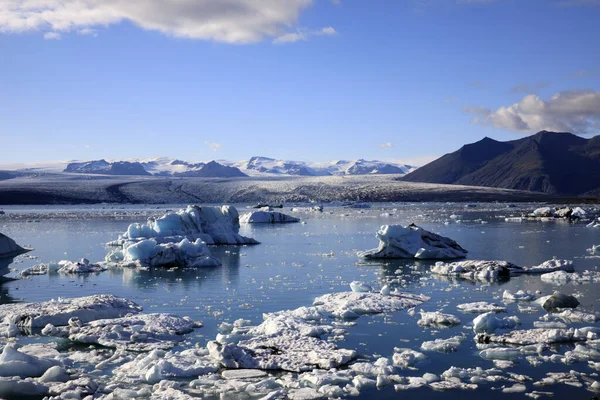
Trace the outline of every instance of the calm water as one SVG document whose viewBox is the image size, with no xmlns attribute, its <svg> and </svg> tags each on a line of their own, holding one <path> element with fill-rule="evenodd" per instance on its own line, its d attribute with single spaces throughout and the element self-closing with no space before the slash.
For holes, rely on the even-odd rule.
<svg viewBox="0 0 600 400">
<path fill-rule="evenodd" d="M 378 204 L 369 209 L 351 209 L 325 206 L 325 213 L 283 211 L 301 218 L 307 223 L 269 226 L 243 225 L 240 234 L 258 239 L 261 245 L 244 247 L 212 247 L 212 253 L 224 263 L 221 268 L 171 271 L 164 270 L 138 271 L 116 269 L 97 275 L 76 277 L 53 274 L 3 283 L 0 289 L 1 302 L 44 301 L 58 297 L 74 297 L 102 293 L 109 293 L 136 301 L 148 312 L 171 312 L 204 321 L 204 327 L 190 335 L 186 345 L 197 342 L 202 344 L 214 338 L 221 322 L 244 318 L 259 323 L 262 319 L 262 313 L 311 305 L 315 296 L 338 291 L 347 291 L 352 280 L 362 280 L 377 288 L 390 279 L 401 278 L 403 291 L 429 295 L 433 297 L 420 308 L 426 310 L 442 310 L 460 317 L 462 325 L 445 329 L 425 329 L 417 326 L 418 314 L 412 318 L 405 310 L 386 316 L 367 316 L 359 318 L 339 347 L 354 348 L 366 356 L 392 356 L 394 347 L 407 347 L 418 350 L 423 341 L 449 337 L 464 333 L 468 336 L 457 353 L 443 354 L 429 352 L 427 361 L 418 365 L 418 371 L 405 371 L 406 376 L 420 376 L 426 372 L 439 374 L 451 366 L 493 368 L 493 363 L 479 357 L 469 324 L 476 315 L 459 313 L 456 304 L 475 301 L 500 302 L 503 290 L 538 290 L 549 295 L 557 287 L 542 282 L 538 276 L 521 276 L 502 283 L 488 284 L 440 280 L 429 274 L 430 262 L 399 261 L 363 264 L 356 256 L 357 251 L 376 247 L 378 242 L 374 235 L 381 225 L 415 223 L 427 229 L 453 238 L 469 251 L 469 259 L 503 259 L 525 266 L 536 265 L 555 256 L 575 260 L 577 271 L 596 268 L 600 259 L 586 257 L 586 249 L 600 243 L 600 230 L 563 222 L 504 222 L 504 216 L 515 216 L 538 207 L 531 204 L 509 209 L 505 204 L 479 204 L 475 207 L 458 204 L 428 204 Z M 147 215 L 161 215 L 165 209 L 137 207 L 114 208 L 104 207 L 27 208 L 5 206 L 6 215 L 0 216 L 0 231 L 35 250 L 28 254 L 38 259 L 18 258 L 11 267 L 18 271 L 41 262 L 87 258 L 92 262 L 102 260 L 108 251 L 104 243 L 117 238 L 133 222 L 144 222 Z M 524 397 L 523 394 L 506 394 L 490 389 L 507 383 L 481 385 L 478 391 L 435 392 L 428 388 L 396 393 L 392 386 L 379 390 L 364 390 L 360 398 L 416 398 L 426 396 L 430 398 L 479 398 L 483 394 L 491 398 Z M 575 371 L 592 373 L 586 362 L 569 365 L 551 363 L 532 368 L 523 356 L 509 371 L 528 375 L 537 381 L 548 372 Z M 560 286 L 563 293 L 574 294 L 580 301 L 582 310 L 597 312 L 600 284 L 570 285 Z M 554 391 L 556 399 L 568 395 L 588 399 L 593 395 L 586 390 L 564 385 L 538 388 L 527 382 L 527 390 Z M 521 314 L 515 304 L 510 304 L 507 315 L 517 315 L 523 324 L 518 329 L 530 329 L 543 313 Z M 241 214 L 245 205 L 237 205 Z"/>
</svg>

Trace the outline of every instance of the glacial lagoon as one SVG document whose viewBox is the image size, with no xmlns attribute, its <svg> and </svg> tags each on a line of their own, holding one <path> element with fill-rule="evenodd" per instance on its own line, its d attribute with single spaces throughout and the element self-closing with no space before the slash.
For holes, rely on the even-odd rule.
<svg viewBox="0 0 600 400">
<path fill-rule="evenodd" d="M 365 260 L 358 257 L 357 252 L 377 247 L 375 235 L 381 225 L 414 223 L 428 230 L 454 239 L 469 252 L 467 260 L 505 260 L 521 266 L 534 266 L 553 258 L 573 260 L 576 272 L 598 269 L 600 258 L 586 251 L 600 243 L 600 229 L 563 220 L 514 222 L 506 219 L 530 212 L 541 205 L 535 204 L 475 203 L 375 203 L 359 208 L 324 204 L 323 212 L 313 211 L 310 204 L 286 205 L 281 211 L 301 219 L 301 224 L 242 224 L 239 234 L 259 240 L 260 244 L 249 246 L 210 246 L 211 254 L 222 262 L 222 267 L 176 269 L 145 269 L 113 268 L 97 274 L 69 275 L 55 273 L 19 278 L 19 272 L 36 264 L 85 258 L 92 262 L 101 261 L 110 250 L 105 244 L 116 239 L 132 224 L 186 205 L 145 206 L 131 205 L 4 207 L 5 214 L 0 216 L 0 231 L 33 251 L 15 258 L 10 276 L 18 279 L 5 282 L 0 286 L 1 303 L 32 302 L 109 293 L 132 301 L 143 307 L 145 313 L 165 312 L 188 317 L 204 324 L 186 336 L 173 350 L 205 346 L 221 332 L 220 326 L 243 318 L 258 326 L 263 320 L 263 314 L 313 305 L 314 298 L 331 293 L 349 291 L 351 281 L 362 281 L 377 291 L 386 284 L 403 292 L 428 296 L 430 300 L 415 308 L 414 313 L 406 310 L 377 315 L 363 315 L 344 326 L 345 333 L 336 337 L 334 343 L 341 348 L 355 350 L 359 356 L 356 362 L 373 362 L 382 357 L 392 359 L 395 347 L 421 351 L 427 358 L 408 369 L 399 369 L 393 373 L 405 377 L 421 377 L 426 373 L 441 375 L 451 367 L 497 369 L 503 378 L 494 382 L 478 383 L 477 387 L 440 391 L 425 387 L 396 391 L 395 382 L 377 387 L 365 381 L 358 391 L 343 397 L 368 398 L 491 398 L 524 397 L 526 392 L 552 392 L 555 398 L 592 398 L 590 383 L 598 380 L 595 358 L 577 360 L 558 357 L 575 348 L 574 344 L 546 346 L 533 364 L 524 352 L 511 356 L 508 364 L 483 358 L 480 353 L 485 347 L 475 343 L 472 322 L 478 314 L 463 312 L 456 307 L 460 304 L 483 301 L 497 304 L 507 309 L 496 317 L 518 316 L 516 330 L 531 329 L 547 312 L 532 302 L 504 302 L 503 292 L 525 290 L 548 296 L 556 290 L 575 296 L 581 304 L 576 308 L 591 314 L 599 311 L 600 283 L 558 284 L 543 281 L 539 275 L 520 275 L 494 282 L 473 281 L 434 275 L 429 271 L 436 261 L 394 260 Z M 16 337 L 18 344 L 58 342 L 60 352 L 92 349 L 63 340 L 41 335 L 35 329 L 31 335 Z M 461 323 L 448 326 L 420 326 L 419 311 L 439 311 L 456 316 Z M 422 342 L 464 336 L 456 350 L 446 353 L 421 350 Z M 119 381 L 110 381 L 115 364 L 98 372 L 83 363 L 72 367 L 116 388 Z M 533 385 L 551 373 L 566 373 L 576 370 L 574 381 L 546 386 Z M 228 391 L 222 398 L 260 398 L 268 393 L 251 397 L 245 392 Z M 501 389 L 523 383 L 525 392 L 505 394 Z M 596 323 L 567 322 L 568 327 L 600 326 Z M 122 386 L 140 388 L 151 384 L 130 381 Z M 247 204 L 235 204 L 240 214 L 249 211 Z M 584 208 L 593 216 L 600 210 L 590 206 Z M 276 378 L 290 373 L 266 371 Z M 191 379 L 179 379 L 184 391 Z M 220 398 L 214 392 L 201 398 Z M 187 393 L 196 396 L 202 393 L 193 390 Z M 471 384 L 469 376 L 461 380 Z"/>
</svg>

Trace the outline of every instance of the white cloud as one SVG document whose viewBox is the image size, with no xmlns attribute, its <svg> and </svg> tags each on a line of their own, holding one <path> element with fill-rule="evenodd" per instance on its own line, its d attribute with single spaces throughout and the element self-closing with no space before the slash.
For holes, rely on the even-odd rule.
<svg viewBox="0 0 600 400">
<path fill-rule="evenodd" d="M 222 147 L 222 144 L 211 142 L 205 141 L 204 143 L 214 152 L 215 152 Z"/>
<path fill-rule="evenodd" d="M 394 145 L 390 142 L 385 142 L 387 143 L 384 143 L 380 145 L 379 144 L 379 148 L 383 149 L 392 148 L 393 146 Z"/>
<path fill-rule="evenodd" d="M 512 93 L 525 93 L 530 94 L 535 93 L 541 89 L 542 89 L 548 86 L 550 84 L 547 82 L 535 82 L 537 83 L 527 84 L 527 83 L 514 86 L 509 92 Z"/>
<path fill-rule="evenodd" d="M 528 95 L 518 102 L 509 106 L 501 107 L 494 111 L 484 107 L 465 107 L 464 111 L 477 115 L 472 122 L 483 125 L 489 125 L 514 131 L 527 132 L 544 130 L 565 131 L 582 134 L 600 130 L 600 92 L 588 90 L 567 90 L 555 94 L 548 100 L 544 100 L 534 94 Z"/>
<path fill-rule="evenodd" d="M 211 40 L 232 43 L 251 43 L 260 41 L 267 37 L 279 37 L 288 29 L 296 24 L 302 11 L 312 4 L 313 0 L 0 0 L 0 32 L 11 33 L 35 31 L 63 33 L 101 27 L 126 21 L 148 30 L 158 31 L 171 36 L 196 39 Z"/>
<path fill-rule="evenodd" d="M 325 27 L 319 30 L 314 30 L 300 29 L 295 32 L 289 32 L 281 35 L 275 38 L 272 42 L 276 44 L 294 43 L 300 41 L 304 41 L 308 40 L 312 36 L 330 36 L 337 35 L 337 31 L 333 27 L 329 26 L 330 27 Z"/>
<path fill-rule="evenodd" d="M 44 39 L 47 40 L 60 40 L 61 38 L 61 37 L 60 33 L 54 32 L 46 32 L 43 36 Z"/>
</svg>

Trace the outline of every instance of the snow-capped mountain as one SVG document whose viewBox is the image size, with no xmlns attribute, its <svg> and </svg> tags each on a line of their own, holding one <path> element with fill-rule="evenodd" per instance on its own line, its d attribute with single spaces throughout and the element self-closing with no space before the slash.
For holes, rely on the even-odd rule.
<svg viewBox="0 0 600 400">
<path fill-rule="evenodd" d="M 327 162 L 311 162 L 280 160 L 259 156 L 241 161 L 233 161 L 219 160 L 207 162 L 189 162 L 167 157 L 160 157 L 143 159 L 113 160 L 75 161 L 68 163 L 63 163 L 59 170 L 72 173 L 104 174 L 111 175 L 145 175 L 183 177 L 233 177 L 277 175 L 312 176 L 386 174 L 406 174 L 416 169 L 412 166 L 400 163 L 388 161 L 370 161 L 362 159 L 354 160 L 343 160 Z"/>
</svg>

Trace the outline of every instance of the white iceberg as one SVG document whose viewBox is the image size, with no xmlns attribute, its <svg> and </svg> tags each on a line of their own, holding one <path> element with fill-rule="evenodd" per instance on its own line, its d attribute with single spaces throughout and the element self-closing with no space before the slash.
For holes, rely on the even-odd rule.
<svg viewBox="0 0 600 400">
<path fill-rule="evenodd" d="M 357 253 L 360 257 L 376 259 L 376 258 L 419 259 L 449 259 L 464 258 L 468 252 L 451 239 L 436 234 L 423 229 L 413 224 L 404 227 L 400 225 L 383 225 L 375 235 L 380 241 L 379 248 Z"/>
<path fill-rule="evenodd" d="M 79 298 L 51 300 L 46 302 L 9 304 L 0 305 L 0 317 L 3 321 L 7 318 L 21 328 L 41 328 L 48 324 L 59 326 L 68 324 L 69 319 L 77 318 L 82 322 L 87 322 L 103 318 L 116 318 L 141 312 L 142 307 L 131 301 L 111 295 L 94 295 Z"/>
<path fill-rule="evenodd" d="M 350 287 L 353 292 L 372 292 L 373 288 L 369 285 L 363 282 L 358 281 L 354 281 L 350 283 Z"/>
<path fill-rule="evenodd" d="M 63 274 L 77 274 L 94 273 L 98 273 L 107 270 L 106 266 L 99 264 L 90 263 L 87 259 L 83 258 L 78 262 L 73 262 L 64 260 L 59 262 L 59 266 L 57 272 Z"/>
<path fill-rule="evenodd" d="M 187 239 L 183 239 L 178 243 L 173 242 L 160 244 L 154 239 L 146 239 L 131 244 L 127 243 L 123 246 L 123 250 L 117 250 L 107 256 L 107 261 L 116 263 L 122 266 L 163 267 L 188 267 L 192 268 L 203 267 L 217 267 L 221 265 L 220 261 L 211 255 L 210 249 L 201 239 L 197 239 L 192 243 Z"/>
<path fill-rule="evenodd" d="M 425 351 L 433 351 L 445 353 L 453 352 L 458 350 L 458 348 L 465 339 L 465 336 L 456 336 L 445 339 L 439 338 L 432 341 L 426 341 L 421 344 L 421 349 Z"/>
<path fill-rule="evenodd" d="M 441 327 L 455 325 L 460 324 L 460 319 L 453 315 L 439 312 L 430 312 L 420 311 L 421 318 L 417 322 L 418 325 L 425 327 L 435 326 L 436 327 Z"/>
<path fill-rule="evenodd" d="M 554 208 L 548 207 L 542 207 L 533 211 L 531 215 L 534 217 L 539 217 L 537 218 L 544 217 L 552 217 L 554 216 L 556 211 Z"/>
<path fill-rule="evenodd" d="M 496 317 L 495 312 L 487 312 L 489 313 L 482 314 L 476 317 L 473 321 L 473 330 L 476 332 L 484 332 L 491 333 L 498 329 L 511 329 L 515 327 L 520 323 L 519 319 L 515 316 L 507 317 L 500 318 Z"/>
<path fill-rule="evenodd" d="M 22 378 L 29 377 L 41 377 L 49 368 L 59 365 L 57 361 L 50 359 L 37 357 L 20 351 L 19 350 L 17 345 L 13 343 L 6 345 L 0 355 L 0 377 L 7 377 L 18 376 Z"/>
<path fill-rule="evenodd" d="M 453 276 L 465 279 L 472 280 L 491 281 L 509 277 L 514 274 L 521 272 L 521 267 L 506 261 L 467 260 L 450 263 L 438 262 L 431 268 L 431 272 L 436 275 Z"/>
<path fill-rule="evenodd" d="M 403 369 L 412 368 L 415 364 L 428 358 L 426 355 L 420 352 L 410 349 L 403 349 L 395 348 L 394 353 L 392 357 L 393 365 Z"/>
<path fill-rule="evenodd" d="M 199 325 L 187 317 L 182 318 L 171 314 L 142 314 L 112 319 L 104 319 L 92 321 L 86 324 L 74 318 L 70 319 L 67 327 L 57 328 L 52 324 L 46 325 L 41 333 L 46 335 L 68 337 L 71 341 L 88 344 L 97 344 L 102 346 L 135 351 L 148 351 L 156 349 L 170 349 L 178 342 L 184 339 L 183 334 L 191 332 Z"/>
<path fill-rule="evenodd" d="M 587 270 L 580 273 L 576 272 L 569 273 L 561 270 L 562 271 L 558 271 L 542 274 L 540 277 L 542 281 L 559 285 L 570 283 L 582 284 L 583 283 L 595 283 L 600 282 L 600 272 L 596 271 L 591 271 Z"/>
<path fill-rule="evenodd" d="M 144 224 L 135 223 L 130 225 L 125 233 L 116 241 L 109 244 L 114 245 L 123 245 L 128 242 L 135 242 L 147 239 L 154 238 L 159 243 L 179 242 L 185 238 L 194 243 L 198 238 L 209 245 L 233 245 L 258 244 L 256 240 L 239 235 L 239 214 L 235 207 L 225 205 L 221 207 L 211 207 L 189 206 L 176 212 L 170 212 L 159 218 L 151 218 Z"/>
<path fill-rule="evenodd" d="M 536 294 L 528 291 L 520 290 L 514 293 L 509 291 L 510 290 L 505 290 L 503 293 L 502 297 L 504 301 L 512 302 L 517 301 L 525 301 L 527 302 L 535 300 L 537 296 Z"/>
<path fill-rule="evenodd" d="M 506 307 L 497 305 L 493 303 L 490 303 L 482 301 L 480 302 L 465 303 L 457 305 L 457 308 L 463 312 L 468 313 L 477 313 L 498 312 L 502 312 L 506 311 Z"/>
<path fill-rule="evenodd" d="M 546 261 L 539 265 L 530 267 L 525 267 L 522 269 L 522 273 L 536 274 L 539 273 L 547 273 L 561 270 L 569 272 L 574 272 L 574 267 L 573 262 L 569 260 L 552 259 Z"/>
<path fill-rule="evenodd" d="M 240 222 L 243 223 L 287 223 L 300 222 L 300 218 L 293 217 L 279 212 L 271 211 L 255 211 L 244 214 L 240 218 Z"/>
<path fill-rule="evenodd" d="M 316 298 L 313 303 L 319 310 L 327 312 L 338 318 L 356 318 L 361 315 L 370 314 L 389 313 L 417 306 L 430 299 L 428 297 L 420 295 L 404 294 L 393 293 L 390 295 L 384 295 L 374 292 L 341 292 L 339 293 L 327 294 Z"/>
<path fill-rule="evenodd" d="M 548 344 L 584 341 L 588 340 L 588 332 L 593 332 L 594 328 L 582 328 L 576 329 L 572 328 L 566 329 L 555 329 L 533 328 L 535 329 L 513 331 L 500 335 L 477 334 L 476 341 L 479 343 L 494 343 L 518 345 Z"/>
</svg>

